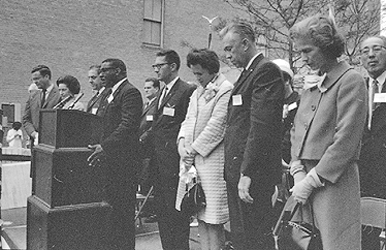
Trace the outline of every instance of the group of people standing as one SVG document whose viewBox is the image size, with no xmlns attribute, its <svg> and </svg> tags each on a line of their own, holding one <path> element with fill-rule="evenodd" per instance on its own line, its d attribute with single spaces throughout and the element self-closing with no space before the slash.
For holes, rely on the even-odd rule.
<svg viewBox="0 0 386 250">
<path fill-rule="evenodd" d="M 277 218 L 272 206 L 272 195 L 282 176 L 282 147 L 284 134 L 288 145 L 291 128 L 291 153 L 284 152 L 294 183 L 292 194 L 296 202 L 313 206 L 315 222 L 320 231 L 324 249 L 361 249 L 360 199 L 358 159 L 363 175 L 372 177 L 363 180 L 366 193 L 385 195 L 385 191 L 374 190 L 371 184 L 373 180 L 386 181 L 383 164 L 374 162 L 384 155 L 385 104 L 374 104 L 373 93 L 367 93 L 365 79 L 345 62 L 337 60 L 344 52 L 344 41 L 331 17 L 313 16 L 298 23 L 289 32 L 304 63 L 317 73 L 310 82 L 305 77 L 307 88 L 302 93 L 301 101 L 287 84 L 294 75 L 285 63 L 269 61 L 256 47 L 255 31 L 248 23 L 234 22 L 222 30 L 221 35 L 226 58 L 235 66 L 244 69 L 237 81 L 232 85 L 220 71 L 220 62 L 216 52 L 206 49 L 194 49 L 187 55 L 187 64 L 198 81 L 198 86 L 184 82 L 178 75 L 181 64 L 179 55 L 173 50 L 163 50 L 157 53 L 153 67 L 158 78 L 147 78 L 144 89 L 148 100 L 144 107 L 140 91 L 128 81 L 125 64 L 120 59 L 108 59 L 89 69 L 89 81 L 96 93 L 90 101 L 87 108 L 78 107 L 101 117 L 103 129 L 99 142 L 89 146 L 93 151 L 88 160 L 91 165 L 99 165 L 107 169 L 106 200 L 113 206 L 111 249 L 135 249 L 135 229 L 134 220 L 137 184 L 136 178 L 140 172 L 148 174 L 147 183 L 140 183 L 145 189 L 153 186 L 155 206 L 162 246 L 166 250 L 189 250 L 190 216 L 179 208 L 178 204 L 184 191 L 179 175 L 180 171 L 188 171 L 194 164 L 208 203 L 198 214 L 200 241 L 202 250 L 223 250 L 225 239 L 223 225 L 229 221 L 232 245 L 235 250 L 273 249 L 272 227 Z M 24 128 L 32 139 L 38 139 L 39 109 L 55 107 L 70 94 L 68 108 L 76 108 L 76 96 L 79 92 L 79 82 L 69 75 L 58 79 L 58 88 L 51 83 L 51 73 L 48 67 L 40 65 L 32 70 L 32 80 L 41 90 L 30 96 L 23 119 Z M 364 41 L 361 46 L 362 61 L 371 78 L 383 83 L 386 78 L 386 43 L 381 37 L 374 37 Z M 369 147 L 378 149 L 377 153 L 366 151 Z M 374 172 L 372 166 L 381 172 Z M 160 82 L 165 84 L 160 90 Z M 366 129 L 363 141 L 361 136 Z"/>
</svg>

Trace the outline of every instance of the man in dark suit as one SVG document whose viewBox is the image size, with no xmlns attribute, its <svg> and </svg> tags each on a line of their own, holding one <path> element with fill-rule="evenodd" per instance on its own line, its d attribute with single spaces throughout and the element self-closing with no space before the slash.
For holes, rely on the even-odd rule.
<svg viewBox="0 0 386 250">
<path fill-rule="evenodd" d="M 362 63 L 368 73 L 369 77 L 367 84 L 369 94 L 368 115 L 367 122 L 362 142 L 362 147 L 360 157 L 360 165 L 361 189 L 363 196 L 370 196 L 382 198 L 386 198 L 386 146 L 386 99 L 381 97 L 386 96 L 386 48 L 386 37 L 379 36 L 368 38 L 361 43 L 361 57 Z"/>
<path fill-rule="evenodd" d="M 31 140 L 31 145 L 38 143 L 39 117 L 39 113 L 41 109 L 50 109 L 54 107 L 60 100 L 60 96 L 59 91 L 56 85 L 51 82 L 51 70 L 47 66 L 43 65 L 38 65 L 31 70 L 33 84 L 34 83 L 37 86 L 39 90 L 31 94 L 26 104 L 25 109 L 24 115 L 22 121 L 25 129 Z"/>
<path fill-rule="evenodd" d="M 386 107 L 386 77 L 386 37 L 380 36 L 366 38 L 361 44 L 360 49 L 362 64 L 367 71 L 369 76 L 367 80 L 368 95 L 369 99 L 367 121 L 363 136 L 359 165 L 361 191 L 361 195 L 381 198 L 386 199 Z M 362 249 L 374 249 L 379 248 L 379 237 L 380 229 L 373 229 L 369 232 L 366 228 L 362 235 Z"/>
<path fill-rule="evenodd" d="M 100 143 L 89 147 L 95 151 L 89 158 L 90 165 L 95 166 L 100 164 L 105 170 L 107 182 L 105 186 L 105 200 L 111 205 L 113 210 L 111 216 L 111 249 L 135 249 L 135 226 L 134 222 L 137 184 L 136 178 L 138 166 L 139 146 L 139 136 L 138 132 L 142 108 L 142 99 L 139 90 L 132 85 L 127 79 L 126 68 L 125 64 L 119 59 L 107 59 L 102 62 L 100 70 L 100 76 L 102 81 L 109 90 L 104 96 L 99 107 L 101 111 L 102 121 L 102 132 Z"/>
<path fill-rule="evenodd" d="M 95 114 L 98 108 L 102 98 L 103 94 L 102 94 L 105 89 L 103 85 L 99 75 L 100 65 L 93 65 L 89 68 L 88 75 L 88 79 L 93 91 L 93 95 L 89 102 L 88 101 L 86 112 L 90 113 Z"/>
<path fill-rule="evenodd" d="M 185 119 L 190 97 L 196 87 L 181 80 L 178 76 L 178 71 L 180 67 L 180 59 L 177 53 L 172 50 L 165 50 L 157 53 L 153 67 L 160 81 L 164 82 L 165 86 L 157 95 L 156 106 L 157 110 L 154 115 L 154 120 L 152 128 L 152 137 L 154 144 L 155 156 L 154 158 L 156 175 L 154 184 L 158 223 L 163 250 L 189 250 L 189 234 L 190 230 L 189 225 L 190 220 L 189 216 L 175 209 L 176 196 L 179 178 L 179 156 L 176 142 L 181 123 Z"/>
<path fill-rule="evenodd" d="M 139 181 L 140 187 L 140 194 L 146 195 L 150 189 L 152 184 L 151 177 L 155 177 L 150 172 L 149 164 L 152 164 L 151 159 L 154 154 L 154 150 L 153 145 L 151 141 L 151 136 L 149 136 L 149 130 L 153 123 L 154 119 L 154 115 L 157 109 L 156 104 L 156 96 L 160 89 L 160 83 L 158 79 L 154 78 L 148 78 L 145 80 L 144 87 L 145 97 L 147 98 L 147 102 L 144 105 L 141 120 L 139 132 L 140 132 L 141 156 L 142 156 L 142 170 Z"/>
<path fill-rule="evenodd" d="M 231 238 L 234 248 L 246 250 L 255 249 L 273 249 L 273 238 L 270 234 L 274 219 L 271 198 L 274 191 L 274 186 L 280 182 L 281 172 L 281 158 L 282 116 L 284 93 L 284 83 L 280 69 L 273 63 L 265 58 L 258 50 L 255 44 L 255 34 L 251 26 L 246 23 L 241 22 L 231 24 L 222 30 L 223 44 L 226 57 L 234 66 L 245 68 L 235 84 L 228 106 L 227 126 L 225 136 L 225 178 L 227 183 L 228 201 L 230 216 Z"/>
</svg>

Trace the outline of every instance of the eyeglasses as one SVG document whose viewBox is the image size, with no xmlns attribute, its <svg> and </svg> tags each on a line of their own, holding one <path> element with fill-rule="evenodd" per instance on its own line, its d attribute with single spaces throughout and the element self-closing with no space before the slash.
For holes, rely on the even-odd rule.
<svg viewBox="0 0 386 250">
<path fill-rule="evenodd" d="M 371 50 L 372 50 L 374 54 L 379 54 L 385 47 L 381 45 L 374 45 L 374 46 L 370 48 L 368 47 L 366 47 L 361 50 L 360 51 L 361 55 L 368 56 Z"/>
<path fill-rule="evenodd" d="M 108 67 L 104 68 L 100 68 L 99 73 L 103 73 L 109 71 L 111 69 L 117 69 L 114 67 Z"/>
<path fill-rule="evenodd" d="M 159 71 L 162 67 L 163 66 L 168 64 L 172 64 L 170 63 L 161 63 L 159 64 L 154 64 L 152 65 L 153 69 L 158 69 Z"/>
</svg>

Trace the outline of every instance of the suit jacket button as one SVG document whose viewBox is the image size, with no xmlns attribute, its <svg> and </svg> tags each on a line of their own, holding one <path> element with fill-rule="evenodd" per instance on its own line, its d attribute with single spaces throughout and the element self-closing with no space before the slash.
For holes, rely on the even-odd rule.
<svg viewBox="0 0 386 250">
<path fill-rule="evenodd" d="M 312 111 L 315 111 L 316 110 L 316 106 L 314 105 L 312 105 L 311 108 Z"/>
</svg>

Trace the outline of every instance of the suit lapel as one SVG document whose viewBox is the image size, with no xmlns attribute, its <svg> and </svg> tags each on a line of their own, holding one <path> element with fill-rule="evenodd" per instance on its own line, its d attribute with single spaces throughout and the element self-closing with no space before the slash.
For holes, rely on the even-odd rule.
<svg viewBox="0 0 386 250">
<path fill-rule="evenodd" d="M 159 110 L 163 110 L 162 109 L 166 104 L 169 100 L 174 94 L 178 87 L 177 87 L 179 83 L 180 79 L 178 79 L 173 86 L 169 91 L 166 96 L 163 97 L 161 104 L 159 108 Z M 162 94 L 163 90 L 161 93 Z"/>
<path fill-rule="evenodd" d="M 128 83 L 127 78 L 116 90 L 113 94 L 113 98 L 109 103 L 108 101 L 105 109 L 106 110 L 108 110 L 109 106 L 116 101 L 117 96 L 119 95 L 123 87 Z M 109 96 L 105 97 L 108 98 L 108 97 Z"/>
<path fill-rule="evenodd" d="M 263 54 L 259 54 L 254 60 L 248 69 L 245 69 L 241 74 L 239 78 L 236 82 L 234 88 L 232 92 L 232 96 L 234 93 L 238 93 L 238 92 L 240 88 L 243 84 L 249 77 L 261 61 L 264 57 Z"/>
<path fill-rule="evenodd" d="M 102 93 L 99 93 L 99 95 L 94 95 L 88 104 L 87 108 L 87 112 L 89 112 L 97 101 L 101 98 Z"/>
<path fill-rule="evenodd" d="M 46 98 L 44 103 L 42 107 L 42 108 L 46 108 L 49 102 L 52 100 L 53 96 L 55 96 L 56 92 L 57 94 L 58 89 L 54 86 Z M 42 92 L 40 95 L 40 102 L 41 104 L 42 96 Z"/>
<path fill-rule="evenodd" d="M 155 100 L 154 100 L 149 104 L 151 105 L 147 105 L 147 107 L 143 110 L 142 115 L 142 117 L 145 116 L 148 111 L 153 107 L 155 107 L 153 106 L 157 103 L 157 99 Z"/>
</svg>

